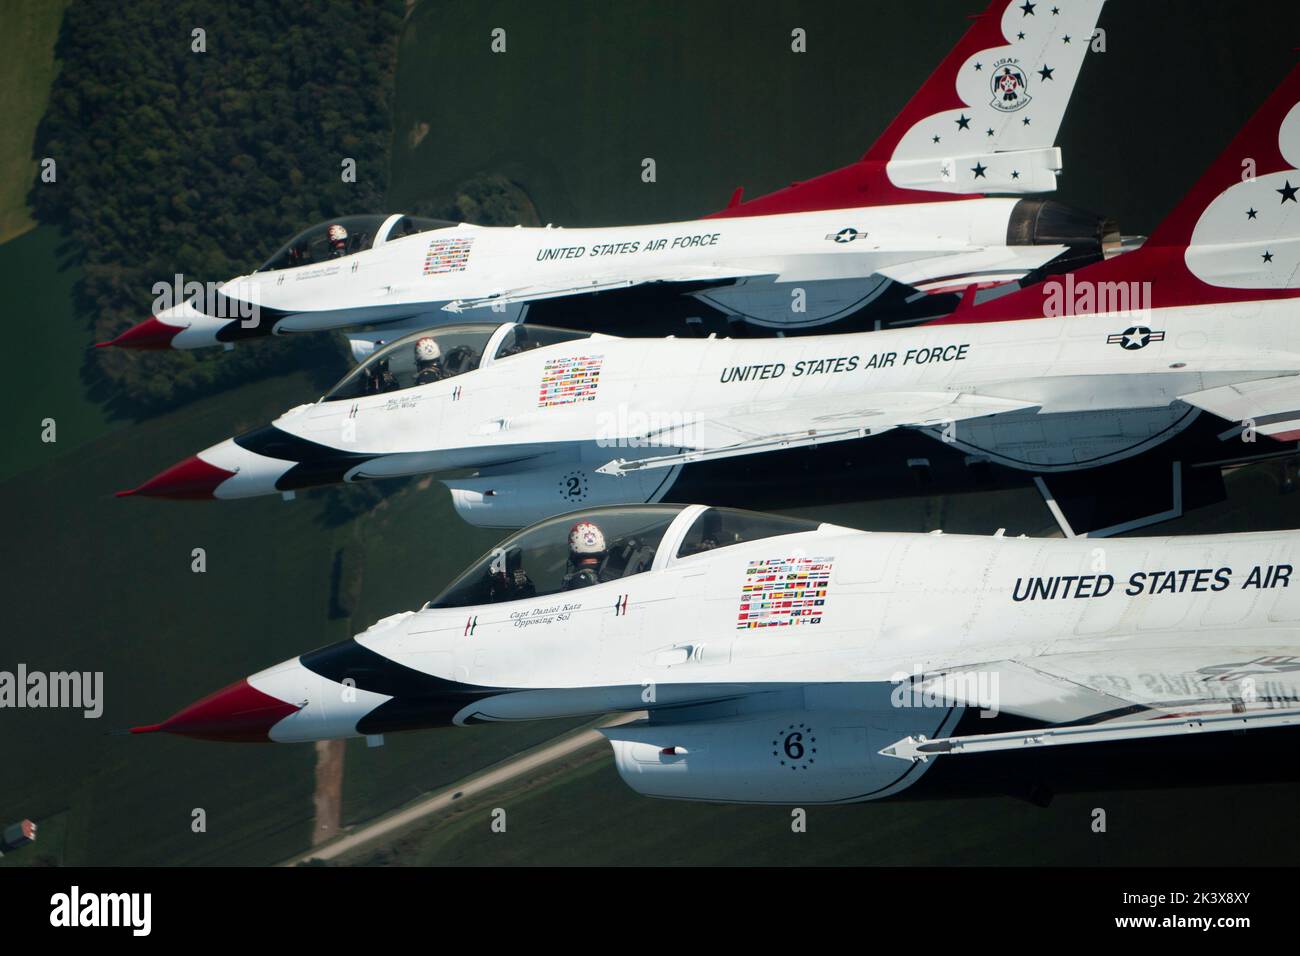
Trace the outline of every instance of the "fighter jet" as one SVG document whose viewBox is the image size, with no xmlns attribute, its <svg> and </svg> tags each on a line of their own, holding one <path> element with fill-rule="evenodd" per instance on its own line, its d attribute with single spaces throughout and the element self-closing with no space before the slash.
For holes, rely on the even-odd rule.
<svg viewBox="0 0 1300 956">
<path fill-rule="evenodd" d="M 135 348 L 200 348 L 268 335 L 378 325 L 382 329 L 350 335 L 358 361 L 376 345 L 408 331 L 457 321 L 457 314 L 495 308 L 498 319 L 519 319 L 530 302 L 603 293 L 606 320 L 618 317 L 618 290 L 662 290 L 669 298 L 690 295 L 728 316 L 770 328 L 811 328 L 862 311 L 896 282 L 918 295 L 1009 283 L 1046 267 L 1058 269 L 1122 250 L 1123 240 L 1112 222 L 1056 202 L 1021 197 L 1054 190 L 1063 159 L 1054 143 L 1104 0 L 1063 0 L 1053 5 L 994 0 L 871 148 L 855 163 L 747 202 L 738 189 L 727 208 L 694 221 L 579 229 L 483 227 L 396 214 L 347 217 L 319 224 L 294 237 L 253 273 L 233 278 L 209 296 L 199 291 L 103 344 Z"/>
<path fill-rule="evenodd" d="M 316 484 L 432 472 L 442 475 L 462 516 L 473 524 L 517 528 L 548 514 L 586 505 L 663 499 L 685 469 L 717 460 L 858 439 L 905 427 L 989 461 L 1036 475 L 1096 469 L 1143 453 L 1176 437 L 1204 411 L 1223 419 L 1224 460 L 1256 449 L 1255 436 L 1287 443 L 1300 437 L 1300 338 L 1293 301 L 1300 292 L 1300 83 L 1297 67 L 1142 249 L 919 327 L 842 335 L 757 339 L 628 339 L 506 324 L 496 328 L 464 326 L 411 334 L 380 349 L 316 403 L 297 407 L 268 426 L 213 446 L 125 494 L 229 498 L 288 491 Z M 1242 181 L 1242 156 L 1256 160 L 1255 176 Z"/>
<path fill-rule="evenodd" d="M 698 506 L 641 505 L 590 510 L 548 520 L 505 539 L 419 610 L 390 615 L 355 637 L 265 669 L 135 733 L 161 732 L 225 741 L 313 741 L 445 726 L 646 711 L 645 720 L 604 730 L 623 780 L 641 794 L 682 799 L 758 803 L 842 803 L 886 798 L 916 784 L 937 757 L 1291 725 L 1300 722 L 1300 589 L 1292 587 L 1300 534 L 1291 532 L 1091 541 L 869 532 L 791 518 Z M 982 717 L 1018 717 L 1020 729 L 992 731 Z"/>
</svg>

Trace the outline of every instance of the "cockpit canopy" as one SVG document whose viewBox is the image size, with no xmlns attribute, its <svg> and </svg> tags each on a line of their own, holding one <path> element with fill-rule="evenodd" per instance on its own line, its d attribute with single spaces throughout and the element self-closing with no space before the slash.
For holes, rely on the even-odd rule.
<svg viewBox="0 0 1300 956">
<path fill-rule="evenodd" d="M 437 608 L 451 608 L 504 602 L 567 592 L 632 576 L 651 569 L 668 530 L 687 505 L 659 504 L 612 506 L 550 518 L 512 535 L 462 573 L 429 606 Z M 724 547 L 776 536 L 817 530 L 819 522 L 722 508 L 708 508 L 699 513 L 686 531 L 675 554 L 680 559 Z M 593 536 L 587 526 L 594 526 L 598 533 Z M 599 546 L 590 546 L 594 536 Z M 577 545 L 570 539 L 577 533 Z"/>
<path fill-rule="evenodd" d="M 300 233 L 283 246 L 265 263 L 259 267 L 258 272 L 273 271 L 307 265 L 323 263 L 369 249 L 381 243 L 432 230 L 454 227 L 456 223 L 430 218 L 378 214 L 339 217 L 313 226 Z"/>
<path fill-rule="evenodd" d="M 322 401 L 353 400 L 364 396 L 397 391 L 454 377 L 476 369 L 482 365 L 485 352 L 490 352 L 493 361 L 546 345 L 588 337 L 590 333 L 541 326 L 503 325 L 472 323 L 437 327 L 410 333 L 382 346 L 324 395 Z"/>
<path fill-rule="evenodd" d="M 685 533 L 675 556 L 680 559 L 734 545 L 779 536 L 816 530 L 820 526 L 819 522 L 796 518 L 727 508 L 711 507 L 700 514 Z"/>
<path fill-rule="evenodd" d="M 538 325 L 515 324 L 510 326 L 493 350 L 493 361 L 499 361 L 506 357 L 538 348 L 589 337 L 591 333 Z"/>
</svg>

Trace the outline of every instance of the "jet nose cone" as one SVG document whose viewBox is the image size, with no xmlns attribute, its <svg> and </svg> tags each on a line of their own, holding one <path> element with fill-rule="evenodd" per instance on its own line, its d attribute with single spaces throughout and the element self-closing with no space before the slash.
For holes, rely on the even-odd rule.
<svg viewBox="0 0 1300 956">
<path fill-rule="evenodd" d="M 215 489 L 228 479 L 234 476 L 235 472 L 215 466 L 196 456 L 192 456 L 165 470 L 134 489 L 117 492 L 117 498 L 136 495 L 182 499 L 213 499 Z"/>
<path fill-rule="evenodd" d="M 158 350 L 171 348 L 173 339 L 183 330 L 183 326 L 171 325 L 151 316 L 149 319 L 134 326 L 109 341 L 96 343 L 96 349 L 112 346 L 128 348 Z"/>
<path fill-rule="evenodd" d="M 162 723 L 131 728 L 132 735 L 161 732 L 211 740 L 257 742 L 270 742 L 269 731 L 281 720 L 299 710 L 301 705 L 289 703 L 257 690 L 246 680 L 241 680 L 204 698 L 180 711 Z"/>
</svg>

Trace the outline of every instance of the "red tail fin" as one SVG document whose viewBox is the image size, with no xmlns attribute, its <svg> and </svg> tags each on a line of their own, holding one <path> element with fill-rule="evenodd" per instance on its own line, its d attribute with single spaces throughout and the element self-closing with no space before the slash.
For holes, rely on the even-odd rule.
<svg viewBox="0 0 1300 956">
<path fill-rule="evenodd" d="M 1061 160 L 1054 143 L 1105 0 L 993 0 L 957 44 L 859 162 L 748 202 L 730 205 L 714 217 L 784 213 L 893 203 L 930 202 L 992 193 L 1021 195 L 1054 190 Z"/>
<path fill-rule="evenodd" d="M 1120 284 L 1143 287 L 1143 308 L 1154 308 L 1300 297 L 1300 65 L 1294 68 L 1225 150 L 1140 249 L 1003 297 L 942 321 L 961 322 L 989 321 L 1125 309 L 1099 308 L 1105 293 Z M 1071 310 L 1070 304 L 1086 296 L 1095 307 Z"/>
<path fill-rule="evenodd" d="M 1036 0 L 994 0 L 983 13 L 971 18 L 976 21 L 862 159 L 881 163 L 945 157 L 968 152 L 987 153 L 1052 148 L 1105 0 L 1074 0 L 1070 5 Z M 957 121 L 969 116 L 969 127 Z"/>
</svg>

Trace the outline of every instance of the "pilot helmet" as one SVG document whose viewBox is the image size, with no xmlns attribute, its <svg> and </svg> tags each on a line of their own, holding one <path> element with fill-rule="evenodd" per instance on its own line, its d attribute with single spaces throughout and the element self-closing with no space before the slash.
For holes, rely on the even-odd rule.
<svg viewBox="0 0 1300 956">
<path fill-rule="evenodd" d="M 335 223 L 328 226 L 328 237 L 331 243 L 342 243 L 349 237 L 346 229 L 341 224 Z"/>
<path fill-rule="evenodd" d="M 441 355 L 441 351 L 435 339 L 431 337 L 423 337 L 416 342 L 415 351 L 417 361 L 422 364 L 430 363 L 439 359 Z"/>
<path fill-rule="evenodd" d="M 569 533 L 569 546 L 572 553 L 581 556 L 592 556 L 603 554 L 606 550 L 606 542 L 602 530 L 595 524 L 588 521 L 581 521 L 573 525 Z"/>
</svg>

